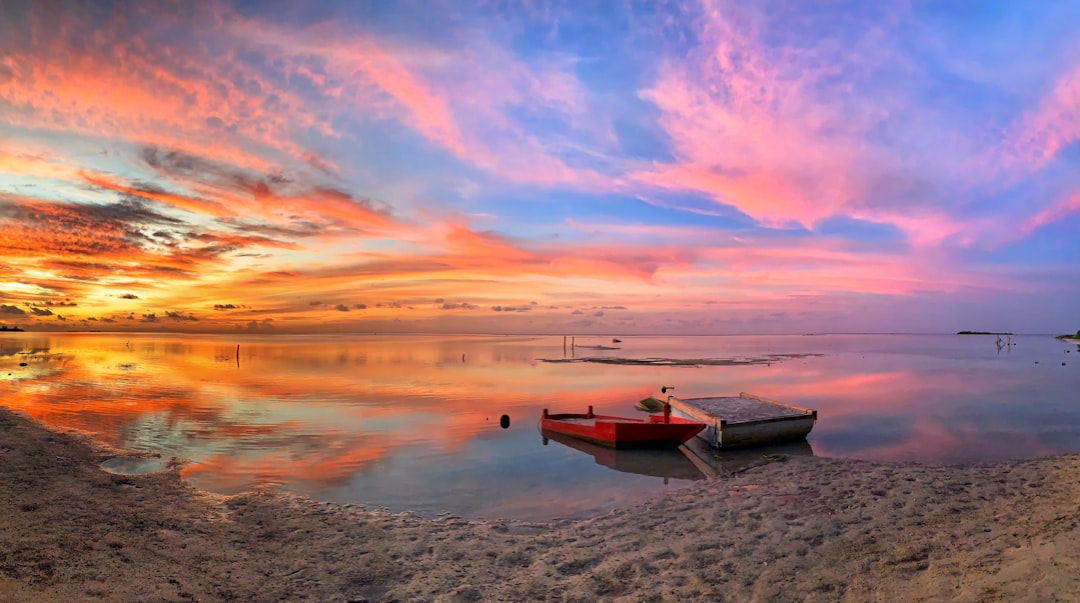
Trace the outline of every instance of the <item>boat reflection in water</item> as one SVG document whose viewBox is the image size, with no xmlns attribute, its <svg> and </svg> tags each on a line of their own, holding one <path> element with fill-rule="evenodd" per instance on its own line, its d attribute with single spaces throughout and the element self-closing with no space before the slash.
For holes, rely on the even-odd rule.
<svg viewBox="0 0 1080 603">
<path fill-rule="evenodd" d="M 593 456 L 596 464 L 621 472 L 663 478 L 666 485 L 669 479 L 696 480 L 734 474 L 775 461 L 777 457 L 794 456 L 813 456 L 814 452 L 809 442 L 805 439 L 790 442 L 726 450 L 712 449 L 697 437 L 674 449 L 619 449 L 602 446 L 549 430 L 541 430 L 544 446 L 551 440 Z"/>
<path fill-rule="evenodd" d="M 695 480 L 704 479 L 707 474 L 697 465 L 701 462 L 682 446 L 677 448 L 657 449 L 644 448 L 626 449 L 609 448 L 562 434 L 547 430 L 541 430 L 544 446 L 551 440 L 593 456 L 597 464 L 622 472 L 663 478 L 665 483 L 670 479 Z"/>
<path fill-rule="evenodd" d="M 682 446 L 688 455 L 692 455 L 709 467 L 704 470 L 712 470 L 711 476 L 720 476 L 733 474 L 789 456 L 813 456 L 814 452 L 810 444 L 806 439 L 750 447 L 727 449 L 714 449 L 700 438 L 695 437 Z"/>
</svg>

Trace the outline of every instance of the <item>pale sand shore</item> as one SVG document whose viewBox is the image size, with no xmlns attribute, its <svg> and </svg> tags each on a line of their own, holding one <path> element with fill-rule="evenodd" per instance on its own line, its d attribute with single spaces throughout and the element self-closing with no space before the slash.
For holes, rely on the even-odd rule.
<svg viewBox="0 0 1080 603">
<path fill-rule="evenodd" d="M 107 474 L 97 465 L 110 454 L 78 437 L 53 432 L 0 408 L 0 601 L 922 601 L 1080 601 L 1080 456 L 1064 456 L 985 467 L 955 468 L 879 464 L 794 456 L 729 477 L 704 481 L 651 503 L 564 526 L 505 521 L 469 521 L 451 517 L 435 520 L 310 501 L 268 492 L 221 497 L 195 491 L 172 471 L 132 477 Z"/>
</svg>

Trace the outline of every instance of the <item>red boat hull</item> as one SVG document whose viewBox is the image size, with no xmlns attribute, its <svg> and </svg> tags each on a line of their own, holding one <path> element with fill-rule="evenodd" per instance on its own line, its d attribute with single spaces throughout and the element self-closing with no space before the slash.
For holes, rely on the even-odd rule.
<svg viewBox="0 0 1080 603">
<path fill-rule="evenodd" d="M 672 416 L 667 412 L 661 416 L 651 415 L 644 419 L 631 418 L 593 414 L 591 406 L 587 413 L 574 413 L 550 414 L 544 409 L 540 423 L 541 430 L 562 434 L 605 446 L 617 448 L 630 447 L 676 447 L 695 435 L 705 427 L 703 423 Z"/>
</svg>

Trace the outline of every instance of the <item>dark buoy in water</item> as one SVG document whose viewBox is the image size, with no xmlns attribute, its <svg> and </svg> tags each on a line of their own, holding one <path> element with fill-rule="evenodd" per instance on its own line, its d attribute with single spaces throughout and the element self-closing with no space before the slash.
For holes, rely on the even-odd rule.
<svg viewBox="0 0 1080 603">
<path fill-rule="evenodd" d="M 508 428 L 510 424 L 510 418 L 508 414 L 503 414 L 500 418 L 500 426 L 504 429 Z"/>
<path fill-rule="evenodd" d="M 19 365 L 20 367 L 24 367 L 28 365 L 27 364 L 26 362 L 20 362 Z"/>
</svg>

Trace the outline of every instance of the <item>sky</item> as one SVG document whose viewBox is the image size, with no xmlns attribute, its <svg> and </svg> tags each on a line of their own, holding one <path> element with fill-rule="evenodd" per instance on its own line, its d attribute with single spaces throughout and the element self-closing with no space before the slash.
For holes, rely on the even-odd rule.
<svg viewBox="0 0 1080 603">
<path fill-rule="evenodd" d="M 271 2 L 0 1 L 0 324 L 38 330 L 292 333 L 431 332 L 574 334 L 704 334 L 997 331 L 1057 334 L 1080 329 L 1080 0 L 1053 2 L 725 2 Z"/>
</svg>

